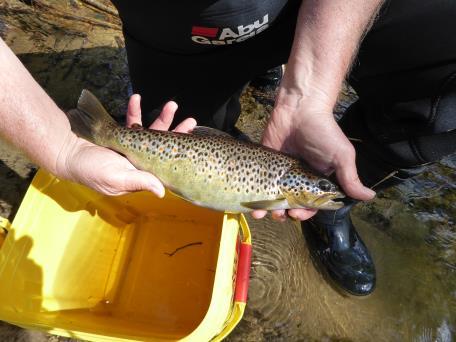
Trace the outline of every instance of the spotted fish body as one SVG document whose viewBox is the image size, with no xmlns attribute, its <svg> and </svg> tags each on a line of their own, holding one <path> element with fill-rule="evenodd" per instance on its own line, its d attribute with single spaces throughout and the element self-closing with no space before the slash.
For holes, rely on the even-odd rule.
<svg viewBox="0 0 456 342">
<path fill-rule="evenodd" d="M 78 110 L 68 113 L 74 132 L 98 145 L 104 146 L 123 154 L 139 169 L 151 172 L 160 179 L 165 186 L 173 192 L 192 203 L 217 210 L 231 212 L 245 212 L 257 209 L 282 209 L 307 207 L 325 209 L 337 209 L 343 205 L 331 199 L 343 197 L 334 184 L 305 169 L 299 161 L 289 156 L 257 144 L 239 141 L 219 131 L 206 128 L 197 128 L 194 134 L 189 134 L 143 129 L 131 129 L 119 126 L 112 120 L 95 97 L 84 90 L 78 103 Z"/>
</svg>

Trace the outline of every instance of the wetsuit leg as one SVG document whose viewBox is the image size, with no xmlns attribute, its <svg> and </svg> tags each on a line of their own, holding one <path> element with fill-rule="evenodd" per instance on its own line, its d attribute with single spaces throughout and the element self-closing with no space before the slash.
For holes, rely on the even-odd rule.
<svg viewBox="0 0 456 342">
<path fill-rule="evenodd" d="M 233 69 L 230 78 L 225 72 L 232 66 L 227 65 L 226 59 L 211 60 L 205 56 L 185 56 L 165 53 L 146 46 L 125 34 L 130 73 L 134 92 L 141 94 L 142 100 L 143 121 L 145 125 L 150 124 L 159 114 L 163 105 L 168 101 L 173 100 L 178 103 L 179 108 L 175 118 L 175 125 L 187 117 L 195 117 L 200 125 L 210 126 L 225 129 L 224 114 L 231 108 L 230 101 L 249 80 L 245 75 L 234 73 Z M 221 76 L 219 80 L 215 75 Z M 214 122 L 218 121 L 218 125 Z"/>
<path fill-rule="evenodd" d="M 456 29 L 456 2 L 448 0 L 391 0 L 385 4 L 379 19 L 362 44 L 349 81 L 359 94 L 359 100 L 348 109 L 340 122 L 346 136 L 360 140 L 354 143 L 357 154 L 357 167 L 359 175 L 364 184 L 372 187 L 393 172 L 399 172 L 373 189 L 378 190 L 397 183 L 419 172 L 419 165 L 435 161 L 456 150 L 456 37 L 453 33 Z M 310 221 L 301 224 L 311 252 L 322 268 L 339 287 L 354 295 L 367 295 L 375 289 L 376 275 L 373 260 L 351 221 L 350 212 L 354 202 L 348 202 L 347 206 L 334 212 L 320 210 Z"/>
<path fill-rule="evenodd" d="M 401 170 L 396 176 L 396 181 L 414 175 L 417 166 L 436 161 L 442 157 L 456 151 L 456 34 L 456 2 L 449 0 L 393 0 L 385 3 L 379 18 L 361 46 L 350 77 L 350 82 L 359 95 L 359 99 L 348 111 L 340 123 L 347 136 L 362 140 L 354 143 L 357 150 L 357 164 L 361 179 L 368 185 L 372 185 L 394 170 Z"/>
<path fill-rule="evenodd" d="M 292 42 L 299 2 L 291 0 L 292 6 L 288 7 L 270 27 L 259 35 L 244 42 L 228 46 L 218 47 L 206 53 L 184 55 L 158 50 L 139 41 L 125 32 L 126 44 L 131 78 L 134 91 L 142 95 L 142 104 L 144 120 L 144 124 L 148 124 L 155 119 L 164 103 L 170 100 L 176 101 L 180 105 L 175 120 L 175 124 L 190 116 L 195 117 L 200 125 L 205 125 L 227 130 L 233 127 L 240 113 L 239 97 L 242 90 L 249 81 L 273 67 L 283 64 L 287 61 Z"/>
</svg>

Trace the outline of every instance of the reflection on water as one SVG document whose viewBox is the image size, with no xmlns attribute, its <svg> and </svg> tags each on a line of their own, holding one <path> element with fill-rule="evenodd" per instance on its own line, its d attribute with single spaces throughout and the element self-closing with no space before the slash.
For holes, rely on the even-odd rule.
<svg viewBox="0 0 456 342">
<path fill-rule="evenodd" d="M 373 294 L 366 298 L 345 297 L 331 287 L 315 268 L 311 259 L 299 225 L 291 220 L 283 224 L 267 219 L 257 221 L 250 219 L 253 244 L 253 259 L 248 303 L 244 319 L 230 337 L 229 341 L 302 341 L 317 340 L 342 341 L 452 341 L 456 330 L 456 154 L 435 165 L 431 166 L 421 175 L 406 182 L 402 185 L 379 194 L 374 201 L 356 206 L 352 214 L 353 220 L 373 256 L 377 271 L 377 288 Z M 243 98 L 244 115 L 238 124 L 253 140 L 258 141 L 272 104 L 259 103 L 255 99 L 264 95 L 253 88 L 247 90 L 248 96 Z M 339 115 L 354 99 L 354 95 L 347 86 L 342 93 L 337 110 Z"/>
<path fill-rule="evenodd" d="M 376 292 L 364 299 L 343 296 L 331 287 L 314 267 L 298 224 L 289 220 L 285 225 L 268 219 L 258 221 L 250 220 L 254 246 L 249 300 L 244 320 L 228 340 L 235 341 L 269 340 L 278 341 L 312 340 L 397 341 L 411 340 L 422 341 L 451 341 L 455 333 L 456 291 L 456 241 L 455 220 L 456 202 L 452 200 L 456 194 L 454 158 L 443 165 L 431 167 L 423 176 L 408 182 L 400 187 L 381 194 L 378 199 L 368 204 L 358 206 L 354 211 L 353 220 L 371 252 L 376 263 L 378 280 Z"/>
</svg>

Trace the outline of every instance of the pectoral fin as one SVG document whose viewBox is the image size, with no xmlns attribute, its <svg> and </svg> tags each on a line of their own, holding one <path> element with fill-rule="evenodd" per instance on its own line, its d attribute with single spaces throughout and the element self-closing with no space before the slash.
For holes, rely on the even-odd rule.
<svg viewBox="0 0 456 342">
<path fill-rule="evenodd" d="M 255 201 L 251 202 L 242 202 L 241 205 L 247 208 L 255 210 L 259 209 L 264 210 L 288 209 L 289 207 L 288 201 L 284 198 L 278 198 L 280 199 L 272 200 Z"/>
</svg>

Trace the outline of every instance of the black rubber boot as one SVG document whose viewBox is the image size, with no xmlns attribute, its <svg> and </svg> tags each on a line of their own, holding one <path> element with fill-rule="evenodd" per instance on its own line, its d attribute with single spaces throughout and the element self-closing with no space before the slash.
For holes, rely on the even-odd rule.
<svg viewBox="0 0 456 342">
<path fill-rule="evenodd" d="M 356 160 L 358 173 L 363 184 L 377 191 L 400 182 L 418 173 L 422 165 L 436 161 L 456 150 L 456 81 L 455 44 L 449 44 L 442 32 L 451 32 L 455 24 L 454 18 L 455 8 L 452 2 L 444 1 L 432 8 L 417 0 L 414 4 L 407 1 L 386 1 L 378 19 L 364 39 L 349 79 L 360 99 L 349 108 L 339 124 L 348 138 L 352 138 L 357 154 Z M 368 251 L 356 231 L 350 219 L 352 204 L 335 212 L 321 210 L 310 220 L 302 223 L 302 228 L 312 254 L 322 270 L 341 288 L 349 293 L 360 296 L 371 293 L 375 287 L 375 268 Z M 433 24 L 423 27 L 423 18 Z M 422 39 L 418 45 L 415 37 L 426 37 Z M 443 51 L 439 54 L 430 53 L 426 51 Z M 407 25 L 403 25 L 406 15 Z"/>
<path fill-rule="evenodd" d="M 366 246 L 357 232 L 351 220 L 350 213 L 357 201 L 346 199 L 344 207 L 335 211 L 321 210 L 309 220 L 302 222 L 302 229 L 312 256 L 319 266 L 320 271 L 324 272 L 338 288 L 352 295 L 363 296 L 370 294 L 375 289 L 376 277 L 374 262 Z M 369 166 L 369 177 L 364 177 L 363 181 L 369 186 L 376 185 L 372 188 L 378 191 L 403 183 L 407 179 L 423 172 L 424 166 L 407 169 L 399 169 L 395 170 L 384 168 L 386 164 L 379 165 L 373 160 L 369 161 L 359 153 L 358 163 L 359 171 L 365 174 Z"/>
<path fill-rule="evenodd" d="M 251 86 L 265 92 L 268 91 L 274 91 L 279 85 L 282 79 L 283 75 L 283 66 L 281 65 L 270 69 L 263 74 L 258 76 L 250 82 Z"/>
<path fill-rule="evenodd" d="M 365 296 L 371 293 L 375 289 L 376 281 L 376 274 L 373 260 L 366 246 L 357 232 L 350 216 L 351 209 L 358 202 L 347 198 L 344 207 L 335 211 L 321 210 L 309 220 L 301 223 L 302 229 L 312 256 L 319 266 L 320 271 L 324 272 L 338 288 L 354 296 Z M 377 191 L 400 184 L 409 178 L 421 173 L 424 168 L 420 167 L 409 169 L 400 169 L 392 172 L 382 169 L 372 161 L 369 166 L 377 168 L 370 173 L 371 179 L 376 181 L 374 189 Z M 380 170 L 384 173 L 374 174 Z"/>
<path fill-rule="evenodd" d="M 351 220 L 350 211 L 357 202 L 347 198 L 345 207 L 336 211 L 321 210 L 310 220 L 302 222 L 302 229 L 314 261 L 318 264 L 319 268 L 337 287 L 345 292 L 355 296 L 365 296 L 371 293 L 375 289 L 376 281 L 376 273 L 373 260 L 366 246 L 357 232 Z M 343 119 L 339 123 L 348 136 L 364 142 L 355 144 L 357 155 L 357 167 L 362 183 L 378 191 L 398 184 L 420 172 L 422 168 L 400 169 L 383 161 L 377 154 L 371 152 L 377 150 L 376 146 L 370 146 L 371 139 L 366 135 L 368 131 L 359 117 L 360 106 L 355 103 L 346 112 Z"/>
<path fill-rule="evenodd" d="M 376 282 L 376 276 L 374 264 L 367 248 L 353 226 L 350 216 L 350 211 L 355 203 L 350 201 L 344 208 L 334 211 L 327 211 L 321 210 L 310 220 L 302 222 L 302 230 L 313 258 L 319 265 L 320 270 L 324 270 L 326 274 L 333 282 L 337 287 L 352 295 L 359 296 L 364 296 L 370 294 L 374 290 Z"/>
<path fill-rule="evenodd" d="M 456 107 L 456 72 L 445 81 L 438 98 L 427 101 L 419 99 L 393 105 L 387 110 L 381 107 L 364 105 L 358 101 L 349 108 L 339 123 L 345 134 L 354 140 L 354 144 L 357 154 L 356 160 L 358 173 L 363 184 L 378 191 L 401 183 L 405 180 L 422 172 L 425 164 L 433 162 L 454 151 L 456 146 L 456 133 L 454 116 L 450 116 L 451 110 Z M 366 247 L 353 226 L 350 216 L 350 211 L 356 201 L 351 201 L 345 207 L 336 211 L 320 211 L 310 220 L 302 223 L 303 232 L 307 240 L 310 251 L 320 267 L 338 287 L 353 295 L 362 296 L 370 294 L 375 289 L 376 277 L 374 263 Z M 422 112 L 421 118 L 430 115 L 435 119 L 430 123 L 419 125 L 413 120 L 408 125 L 399 119 L 415 112 Z M 394 119 L 400 122 L 389 122 Z M 409 132 L 412 128 L 417 132 Z M 403 137 L 398 133 L 404 133 Z"/>
</svg>

